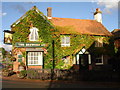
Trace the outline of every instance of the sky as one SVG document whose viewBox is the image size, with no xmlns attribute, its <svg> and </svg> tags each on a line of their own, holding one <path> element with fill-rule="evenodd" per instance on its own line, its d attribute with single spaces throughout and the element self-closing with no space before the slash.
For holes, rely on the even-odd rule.
<svg viewBox="0 0 120 90">
<path fill-rule="evenodd" d="M 4 39 L 4 35 L 3 31 L 6 30 L 10 30 L 10 26 L 17 20 L 26 12 L 32 8 L 33 6 L 37 6 L 37 7 L 40 11 L 44 13 L 44 15 L 47 15 L 47 7 L 52 7 L 52 17 L 70 18 L 83 19 L 89 19 L 94 20 L 93 13 L 94 13 L 96 8 L 101 8 L 99 9 L 103 12 L 102 15 L 102 23 L 110 32 L 114 30 L 114 29 L 118 29 L 118 0 L 111 0 L 111 2 L 109 2 L 105 0 L 89 0 L 89 2 L 81 1 L 74 2 L 72 1 L 62 2 L 63 1 L 55 2 L 56 1 L 51 2 L 45 1 L 47 2 L 35 2 L 31 1 L 23 2 L 25 1 L 20 2 L 10 1 L 12 2 L 4 1 L 6 2 L 2 1 L 0 4 L 1 9 L 0 12 L 0 16 L 2 24 L 2 26 L 0 30 L 0 47 L 5 47 L 6 50 L 10 50 L 12 46 L 3 44 Z"/>
</svg>

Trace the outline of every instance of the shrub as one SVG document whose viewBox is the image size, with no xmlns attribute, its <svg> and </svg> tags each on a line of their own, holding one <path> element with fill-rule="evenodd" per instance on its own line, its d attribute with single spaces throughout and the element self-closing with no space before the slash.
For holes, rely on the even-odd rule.
<svg viewBox="0 0 120 90">
<path fill-rule="evenodd" d="M 23 71 L 18 71 L 16 72 L 18 77 L 21 78 L 21 79 L 26 77 L 27 75 L 27 71 L 25 70 L 21 70 Z"/>
<path fill-rule="evenodd" d="M 13 71 L 11 70 L 8 69 L 10 68 L 4 68 L 2 71 L 2 75 L 5 77 L 7 77 L 13 74 Z"/>
<path fill-rule="evenodd" d="M 38 76 L 38 72 L 37 74 L 36 70 L 33 70 L 31 69 L 27 71 L 27 77 L 31 79 L 36 79 Z"/>
</svg>

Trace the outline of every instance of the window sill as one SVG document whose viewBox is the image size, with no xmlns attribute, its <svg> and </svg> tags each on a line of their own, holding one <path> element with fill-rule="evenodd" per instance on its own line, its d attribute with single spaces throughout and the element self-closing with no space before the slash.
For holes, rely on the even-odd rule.
<svg viewBox="0 0 120 90">
<path fill-rule="evenodd" d="M 94 65 L 105 65 L 102 63 L 97 63 Z"/>
<path fill-rule="evenodd" d="M 61 45 L 61 47 L 70 47 L 70 44 L 63 44 L 65 45 Z"/>
<path fill-rule="evenodd" d="M 43 66 L 41 65 L 27 65 L 30 66 Z"/>
</svg>

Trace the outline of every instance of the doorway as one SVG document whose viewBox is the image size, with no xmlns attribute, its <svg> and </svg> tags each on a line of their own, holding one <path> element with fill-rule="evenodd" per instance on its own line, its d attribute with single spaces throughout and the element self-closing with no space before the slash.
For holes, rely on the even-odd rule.
<svg viewBox="0 0 120 90">
<path fill-rule="evenodd" d="M 89 66 L 88 59 L 88 54 L 79 54 L 79 69 L 82 70 L 88 70 Z"/>
</svg>

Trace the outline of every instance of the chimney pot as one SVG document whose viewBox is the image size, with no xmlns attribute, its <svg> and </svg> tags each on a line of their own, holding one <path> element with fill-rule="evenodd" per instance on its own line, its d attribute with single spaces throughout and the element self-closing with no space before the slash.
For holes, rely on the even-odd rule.
<svg viewBox="0 0 120 90">
<path fill-rule="evenodd" d="M 100 11 L 100 8 L 96 8 L 96 10 L 94 14 L 94 19 L 99 22 L 102 23 L 102 11 Z"/>
<path fill-rule="evenodd" d="M 96 11 L 100 11 L 100 8 L 96 8 Z"/>
</svg>

